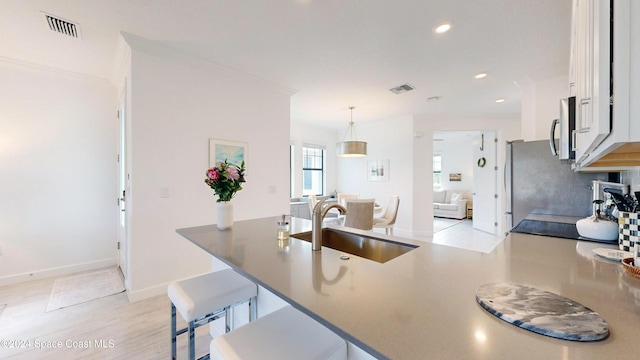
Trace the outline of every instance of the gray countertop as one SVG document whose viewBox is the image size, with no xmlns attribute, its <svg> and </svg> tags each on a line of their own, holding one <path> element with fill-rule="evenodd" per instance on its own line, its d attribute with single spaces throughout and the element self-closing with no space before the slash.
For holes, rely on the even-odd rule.
<svg viewBox="0 0 640 360">
<path fill-rule="evenodd" d="M 231 231 L 219 231 L 215 225 L 178 229 L 178 233 L 252 280 L 258 283 L 376 357 L 396 359 L 543 359 L 575 359 L 634 358 L 638 356 L 638 330 L 640 326 L 640 280 L 626 274 L 621 264 L 592 255 L 592 248 L 611 246 L 565 239 L 512 233 L 489 254 L 379 234 L 375 236 L 418 245 L 416 249 L 383 264 L 353 256 L 348 260 L 339 260 L 340 252 L 327 248 L 313 253 L 310 243 L 293 238 L 284 243 L 276 238 L 278 217 L 235 222 Z M 475 293 L 480 284 L 506 282 L 534 287 L 561 295 L 585 305 L 600 314 L 609 324 L 610 336 L 603 341 L 583 343 L 556 339 L 533 333 L 502 321 L 488 313 L 476 302 Z M 310 220 L 293 218 L 291 234 L 310 230 Z"/>
</svg>

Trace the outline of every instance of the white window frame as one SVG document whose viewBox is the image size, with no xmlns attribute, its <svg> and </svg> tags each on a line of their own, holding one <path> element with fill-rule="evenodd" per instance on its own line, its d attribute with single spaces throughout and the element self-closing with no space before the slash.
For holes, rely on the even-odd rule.
<svg viewBox="0 0 640 360">
<path fill-rule="evenodd" d="M 436 188 L 442 187 L 442 154 L 438 153 L 434 153 L 433 156 L 433 187 Z M 439 164 L 439 166 L 435 165 Z"/>
<path fill-rule="evenodd" d="M 304 143 L 302 146 L 302 162 L 301 166 L 302 172 L 302 195 L 310 195 L 309 191 L 305 191 L 305 181 L 304 177 L 305 175 L 305 171 L 319 171 L 320 175 L 319 179 L 320 179 L 319 189 L 320 193 L 314 194 L 318 196 L 323 196 L 325 192 L 326 186 L 326 149 L 323 145 Z M 308 149 L 320 150 L 320 167 L 305 167 L 305 154 Z"/>
</svg>

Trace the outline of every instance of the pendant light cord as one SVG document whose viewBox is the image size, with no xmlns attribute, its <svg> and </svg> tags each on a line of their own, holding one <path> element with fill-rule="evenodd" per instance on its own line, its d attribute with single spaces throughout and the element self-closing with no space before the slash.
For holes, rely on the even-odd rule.
<svg viewBox="0 0 640 360">
<path fill-rule="evenodd" d="M 355 137 L 356 142 L 357 140 L 357 134 L 355 131 L 355 129 L 353 119 L 353 109 L 355 108 L 354 106 L 350 106 L 349 108 L 351 111 L 351 119 L 349 123 L 349 127 L 346 132 L 344 137 L 345 139 L 348 132 L 350 134 L 350 138 L 349 141 L 353 141 Z"/>
</svg>

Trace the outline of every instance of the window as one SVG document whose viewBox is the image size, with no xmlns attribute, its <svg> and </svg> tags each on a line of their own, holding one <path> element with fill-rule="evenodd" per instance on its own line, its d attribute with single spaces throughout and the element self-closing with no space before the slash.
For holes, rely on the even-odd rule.
<svg viewBox="0 0 640 360">
<path fill-rule="evenodd" d="M 303 160 L 302 164 L 303 176 L 303 195 L 322 195 L 324 187 L 324 159 L 325 151 L 321 146 L 317 145 L 304 144 L 302 150 L 302 156 Z"/>
<path fill-rule="evenodd" d="M 433 159 L 433 187 L 441 187 L 442 184 L 441 180 L 442 158 L 441 154 L 434 154 Z"/>
</svg>

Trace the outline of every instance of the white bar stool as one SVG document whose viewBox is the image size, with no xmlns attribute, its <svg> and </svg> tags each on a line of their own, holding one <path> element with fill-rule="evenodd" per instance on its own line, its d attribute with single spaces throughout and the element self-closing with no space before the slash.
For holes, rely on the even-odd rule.
<svg viewBox="0 0 640 360">
<path fill-rule="evenodd" d="M 171 333 L 172 359 L 176 359 L 177 348 L 176 339 L 178 335 L 189 332 L 189 360 L 195 360 L 195 328 L 225 316 L 225 333 L 231 330 L 231 316 L 228 311 L 234 306 L 242 303 L 249 302 L 249 321 L 256 320 L 256 307 L 257 285 L 230 269 L 228 269 L 203 275 L 189 279 L 173 283 L 168 286 L 168 296 L 171 301 Z M 189 327 L 178 330 L 176 328 L 176 308 L 187 323 Z"/>
<path fill-rule="evenodd" d="M 251 359 L 272 360 L 295 359 L 313 360 L 318 359 L 347 360 L 347 346 L 345 340 L 308 316 L 290 306 L 287 306 L 274 312 L 264 316 L 231 332 L 214 338 L 210 346 L 210 353 L 211 359 Z"/>
</svg>

